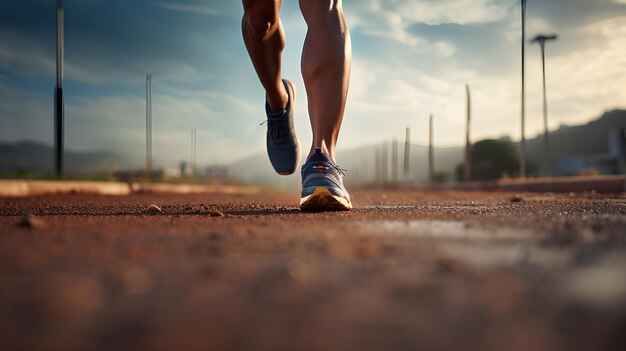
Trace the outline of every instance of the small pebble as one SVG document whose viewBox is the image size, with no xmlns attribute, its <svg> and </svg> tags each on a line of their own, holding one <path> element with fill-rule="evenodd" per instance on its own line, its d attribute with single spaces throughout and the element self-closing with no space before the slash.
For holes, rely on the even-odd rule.
<svg viewBox="0 0 626 351">
<path fill-rule="evenodd" d="M 437 261 L 436 268 L 436 272 L 438 273 L 447 274 L 452 273 L 458 270 L 460 266 L 458 262 L 452 259 L 446 258 L 442 258 Z"/>
<path fill-rule="evenodd" d="M 32 215 L 27 215 L 23 217 L 22 218 L 18 224 L 18 227 L 27 228 L 40 228 L 44 226 L 44 225 L 43 221 L 37 218 Z"/>
<path fill-rule="evenodd" d="M 211 211 L 209 214 L 209 216 L 214 217 L 223 217 L 226 215 L 220 211 Z"/>
<path fill-rule="evenodd" d="M 156 205 L 151 205 L 146 209 L 146 213 L 154 215 L 159 214 L 160 214 L 164 211 L 161 208 Z"/>
<path fill-rule="evenodd" d="M 213 233 L 209 235 L 209 240 L 214 241 L 218 241 L 222 239 L 222 235 L 217 233 Z"/>
<path fill-rule="evenodd" d="M 376 243 L 361 243 L 355 247 L 355 252 L 358 257 L 363 258 L 368 258 L 375 257 L 380 255 L 382 251 L 382 249 L 380 245 Z"/>
<path fill-rule="evenodd" d="M 516 202 L 522 202 L 523 200 L 524 199 L 518 196 L 515 196 L 511 198 L 510 201 L 511 202 L 515 203 Z"/>
</svg>

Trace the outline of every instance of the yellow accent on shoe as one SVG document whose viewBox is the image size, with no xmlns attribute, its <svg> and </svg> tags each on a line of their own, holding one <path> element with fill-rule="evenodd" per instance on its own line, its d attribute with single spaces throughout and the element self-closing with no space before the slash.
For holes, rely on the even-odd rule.
<svg viewBox="0 0 626 351">
<path fill-rule="evenodd" d="M 352 205 L 349 199 L 347 199 L 334 195 L 325 187 L 317 187 L 312 194 L 301 199 L 300 204 L 300 209 L 304 211 L 348 211 L 352 209 Z"/>
</svg>

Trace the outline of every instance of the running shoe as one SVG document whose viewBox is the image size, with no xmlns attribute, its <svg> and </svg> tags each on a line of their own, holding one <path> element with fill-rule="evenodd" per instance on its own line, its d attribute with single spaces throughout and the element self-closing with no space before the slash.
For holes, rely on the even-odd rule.
<svg viewBox="0 0 626 351">
<path fill-rule="evenodd" d="M 309 159 L 301 168 L 302 182 L 302 192 L 300 204 L 300 209 L 304 211 L 346 211 L 352 209 L 352 206 L 349 195 L 343 184 L 344 170 L 340 169 L 329 157 L 322 152 L 320 148 L 316 148 L 313 155 Z"/>
<path fill-rule="evenodd" d="M 294 173 L 297 167 L 300 157 L 300 149 L 293 125 L 295 102 L 295 89 L 292 82 L 284 79 L 282 81 L 285 86 L 288 96 L 288 102 L 285 110 L 276 113 L 272 113 L 266 101 L 267 126 L 268 126 L 266 141 L 268 155 L 271 163 L 276 172 L 282 175 L 288 175 Z"/>
</svg>

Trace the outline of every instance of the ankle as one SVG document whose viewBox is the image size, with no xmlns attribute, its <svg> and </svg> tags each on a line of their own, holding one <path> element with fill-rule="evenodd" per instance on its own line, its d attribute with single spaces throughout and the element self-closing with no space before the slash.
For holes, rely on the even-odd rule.
<svg viewBox="0 0 626 351">
<path fill-rule="evenodd" d="M 285 88 L 281 80 L 280 86 L 272 91 L 267 90 L 267 102 L 270 108 L 270 111 L 276 113 L 286 109 L 288 104 L 289 97 Z"/>
<path fill-rule="evenodd" d="M 327 148 L 326 143 L 322 142 L 320 143 L 313 143 L 313 144 L 308 155 L 306 159 L 308 161 L 310 157 L 314 154 L 316 148 L 320 148 L 323 154 L 327 155 L 334 163 L 335 161 L 335 156 L 334 147 L 328 147 Z"/>
</svg>

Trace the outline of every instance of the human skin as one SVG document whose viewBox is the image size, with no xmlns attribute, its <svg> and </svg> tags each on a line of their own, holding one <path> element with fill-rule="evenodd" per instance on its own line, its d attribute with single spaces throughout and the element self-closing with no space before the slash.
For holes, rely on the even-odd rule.
<svg viewBox="0 0 626 351">
<path fill-rule="evenodd" d="M 300 8 L 308 29 L 302 53 L 301 69 L 307 94 L 310 120 L 313 136 L 309 157 L 317 146 L 334 161 L 335 157 L 335 149 L 344 113 L 349 84 L 351 64 L 351 47 L 349 33 L 343 13 L 341 0 L 299 0 Z M 281 0 L 243 0 L 244 14 L 242 22 L 242 30 L 245 44 L 260 81 L 266 91 L 267 101 L 271 111 L 276 112 L 286 108 L 288 95 L 281 81 L 281 56 L 285 43 L 285 36 L 280 17 Z"/>
</svg>

